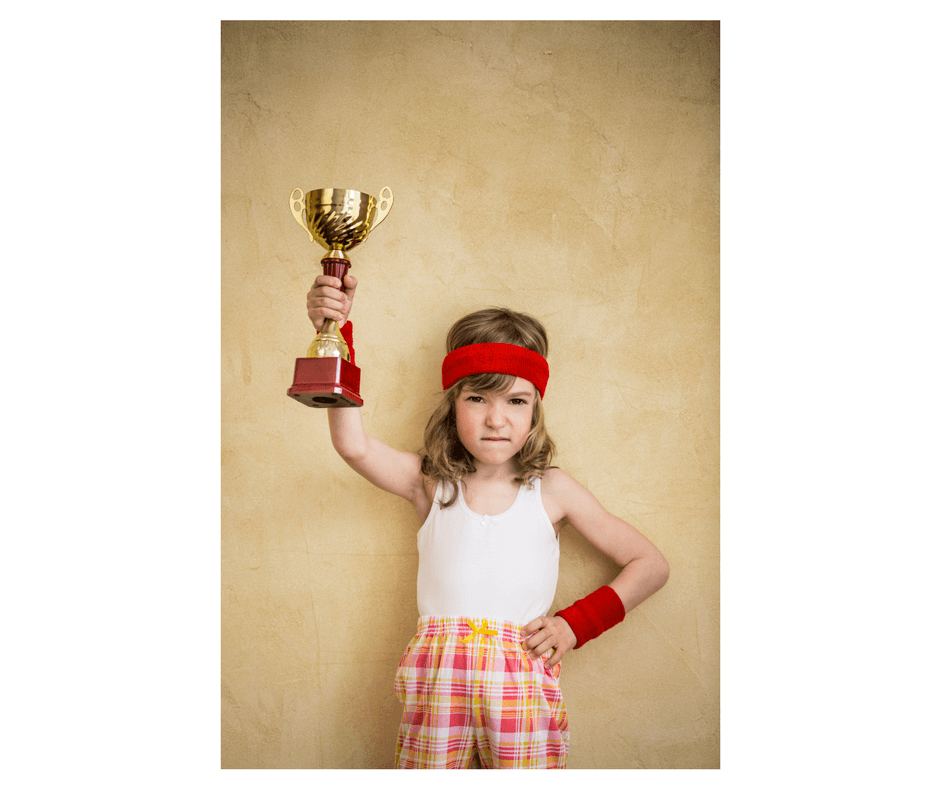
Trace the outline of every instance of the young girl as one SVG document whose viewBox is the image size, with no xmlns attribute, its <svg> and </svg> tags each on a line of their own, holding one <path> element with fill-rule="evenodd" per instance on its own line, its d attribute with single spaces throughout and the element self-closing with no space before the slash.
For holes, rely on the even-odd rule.
<svg viewBox="0 0 940 788">
<path fill-rule="evenodd" d="M 332 444 L 348 465 L 375 485 L 411 502 L 422 525 L 418 533 L 418 630 L 401 661 L 394 685 L 403 709 L 396 750 L 397 768 L 565 768 L 568 751 L 567 717 L 558 682 L 562 657 L 621 621 L 629 611 L 664 585 L 670 571 L 661 553 L 635 529 L 605 509 L 579 482 L 551 464 L 554 446 L 546 431 L 542 406 L 548 375 L 546 331 L 536 319 L 506 309 L 488 309 L 463 317 L 450 330 L 442 369 L 443 399 L 427 425 L 422 455 L 397 451 L 365 433 L 359 408 L 329 409 Z M 595 547 L 624 568 L 608 585 L 549 617 L 558 575 L 559 533 L 564 523 L 572 525 Z M 349 344 L 352 338 L 348 317 L 357 283 L 351 274 L 343 280 L 320 275 L 307 297 L 308 314 L 319 332 L 325 318 L 337 320 Z"/>
</svg>

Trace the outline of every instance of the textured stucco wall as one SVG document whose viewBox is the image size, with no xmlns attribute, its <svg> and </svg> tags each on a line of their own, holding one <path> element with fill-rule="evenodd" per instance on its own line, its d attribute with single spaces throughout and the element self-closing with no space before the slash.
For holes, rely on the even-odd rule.
<svg viewBox="0 0 940 788">
<path fill-rule="evenodd" d="M 438 388 L 444 333 L 456 317 L 483 305 L 505 305 L 537 315 L 550 331 L 552 379 L 546 405 L 549 428 L 560 450 L 556 462 L 588 486 L 607 508 L 634 524 L 661 548 L 673 568 L 669 584 L 603 638 L 565 658 L 562 681 L 572 726 L 570 768 L 718 768 L 719 759 L 719 27 L 714 22 L 381 22 L 239 22 L 222 24 L 222 526 L 222 766 L 229 768 L 390 768 L 399 713 L 391 686 L 397 662 L 415 627 L 416 520 L 407 503 L 374 489 L 345 466 L 331 450 L 324 411 L 309 409 L 286 397 L 295 362 L 313 337 L 304 302 L 322 254 L 291 217 L 287 201 L 293 188 L 394 189 L 395 205 L 382 226 L 351 255 L 359 285 L 354 312 L 366 429 L 391 445 L 416 451 Z M 611 579 L 617 570 L 570 529 L 564 529 L 556 610 Z"/>
</svg>

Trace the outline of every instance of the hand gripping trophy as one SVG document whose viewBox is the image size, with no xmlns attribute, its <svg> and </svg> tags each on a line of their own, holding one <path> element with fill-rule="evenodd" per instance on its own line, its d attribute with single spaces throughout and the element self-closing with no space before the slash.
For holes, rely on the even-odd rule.
<svg viewBox="0 0 940 788">
<path fill-rule="evenodd" d="M 307 232 L 311 242 L 318 241 L 328 251 L 321 260 L 324 274 L 343 280 L 351 264 L 346 253 L 364 241 L 370 232 L 384 220 L 393 205 L 392 189 L 385 187 L 381 191 L 378 199 L 358 191 L 335 189 L 321 189 L 305 193 L 299 188 L 293 191 L 290 198 L 291 210 L 296 220 Z M 287 395 L 310 407 L 362 407 L 363 401 L 359 395 L 360 371 L 350 360 L 349 349 L 334 320 L 327 319 L 304 357 L 296 359 L 294 381 Z"/>
</svg>

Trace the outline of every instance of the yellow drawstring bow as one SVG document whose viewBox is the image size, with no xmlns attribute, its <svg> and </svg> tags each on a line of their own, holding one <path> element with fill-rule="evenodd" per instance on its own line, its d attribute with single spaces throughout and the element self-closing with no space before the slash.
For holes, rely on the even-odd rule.
<svg viewBox="0 0 940 788">
<path fill-rule="evenodd" d="M 479 628 L 476 625 L 473 621 L 467 621 L 472 633 L 459 641 L 463 644 L 467 643 L 473 639 L 476 635 L 485 636 L 491 636 L 500 634 L 497 630 L 491 629 L 488 620 L 483 619 Z"/>
</svg>

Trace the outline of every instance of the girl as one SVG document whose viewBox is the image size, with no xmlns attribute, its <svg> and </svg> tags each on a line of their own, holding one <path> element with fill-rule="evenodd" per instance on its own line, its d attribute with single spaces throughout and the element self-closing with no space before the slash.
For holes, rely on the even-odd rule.
<svg viewBox="0 0 940 788">
<path fill-rule="evenodd" d="M 422 525 L 418 533 L 418 630 L 401 661 L 394 685 L 403 709 L 396 750 L 397 768 L 565 768 L 568 751 L 567 717 L 558 682 L 562 657 L 621 621 L 629 611 L 664 585 L 670 572 L 662 554 L 634 528 L 606 510 L 579 482 L 551 464 L 554 446 L 545 428 L 543 405 L 548 377 L 546 330 L 535 319 L 506 309 L 488 309 L 463 317 L 450 329 L 442 372 L 444 397 L 426 427 L 423 454 L 399 452 L 365 433 L 359 408 L 329 409 L 332 444 L 348 465 L 376 486 L 411 502 Z M 549 617 L 558 575 L 559 533 L 564 523 L 570 524 L 593 545 L 624 568 L 608 585 Z M 350 346 L 352 338 L 348 317 L 358 281 L 348 274 L 344 280 L 320 275 L 307 297 L 308 313 L 318 332 L 325 318 L 337 320 Z"/>
</svg>

